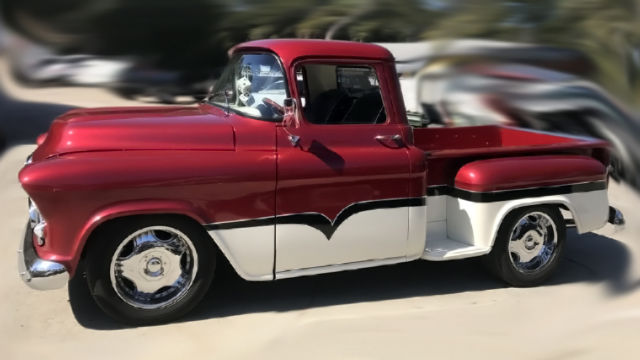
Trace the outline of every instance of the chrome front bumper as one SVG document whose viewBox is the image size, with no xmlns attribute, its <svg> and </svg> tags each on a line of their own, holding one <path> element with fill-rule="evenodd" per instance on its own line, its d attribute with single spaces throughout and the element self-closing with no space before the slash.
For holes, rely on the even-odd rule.
<svg viewBox="0 0 640 360">
<path fill-rule="evenodd" d="M 38 257 L 33 244 L 33 229 L 28 224 L 18 252 L 18 265 L 19 273 L 23 281 L 29 286 L 34 289 L 41 290 L 50 290 L 60 288 L 65 286 L 69 279 L 69 274 L 66 269 L 62 264 L 56 262 L 44 260 Z"/>
</svg>

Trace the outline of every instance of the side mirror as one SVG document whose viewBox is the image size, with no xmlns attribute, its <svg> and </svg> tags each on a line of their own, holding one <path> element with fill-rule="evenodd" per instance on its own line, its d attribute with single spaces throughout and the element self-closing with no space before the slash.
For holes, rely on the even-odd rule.
<svg viewBox="0 0 640 360">
<path fill-rule="evenodd" d="M 298 116 L 297 105 L 297 101 L 293 98 L 285 98 L 283 104 L 284 111 L 283 118 L 283 123 L 285 127 L 296 128 L 300 127 L 300 124 Z"/>
</svg>

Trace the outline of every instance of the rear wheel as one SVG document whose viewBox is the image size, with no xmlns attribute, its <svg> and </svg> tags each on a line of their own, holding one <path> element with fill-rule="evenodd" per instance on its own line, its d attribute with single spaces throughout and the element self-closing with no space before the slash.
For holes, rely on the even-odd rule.
<svg viewBox="0 0 640 360">
<path fill-rule="evenodd" d="M 194 307 L 204 295 L 213 277 L 215 266 L 215 249 L 211 240 L 205 232 L 186 219 L 163 216 L 156 217 L 138 217 L 124 220 L 109 224 L 96 235 L 88 249 L 87 278 L 90 290 L 97 304 L 108 314 L 119 321 L 137 325 L 152 324 L 170 321 L 183 315 Z"/>
<path fill-rule="evenodd" d="M 558 263 L 563 249 L 566 236 L 564 220 L 561 214 L 557 208 L 548 206 L 536 206 L 517 209 L 508 214 L 503 221 L 498 232 L 492 251 L 484 259 L 485 263 L 494 274 L 511 285 L 524 287 L 538 285 L 546 280 L 552 274 Z"/>
</svg>

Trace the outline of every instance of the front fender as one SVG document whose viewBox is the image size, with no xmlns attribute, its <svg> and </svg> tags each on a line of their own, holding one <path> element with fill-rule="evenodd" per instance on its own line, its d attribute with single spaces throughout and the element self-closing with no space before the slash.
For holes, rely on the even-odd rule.
<svg viewBox="0 0 640 360">
<path fill-rule="evenodd" d="M 274 216 L 275 176 L 275 154 L 256 151 L 236 152 L 218 151 L 168 151 L 153 151 L 89 152 L 74 154 L 37 161 L 26 166 L 18 175 L 22 186 L 38 207 L 47 225 L 47 237 L 43 246 L 35 246 L 40 258 L 61 263 L 73 274 L 89 234 L 104 221 L 118 217 L 145 214 L 178 214 L 187 216 L 202 224 Z M 273 232 L 263 240 L 273 246 Z"/>
<path fill-rule="evenodd" d="M 202 209 L 197 208 L 187 201 L 173 200 L 137 200 L 110 204 L 101 208 L 89 216 L 89 218 L 78 232 L 73 241 L 74 246 L 72 252 L 74 255 L 70 265 L 75 269 L 80 258 L 80 256 L 88 239 L 95 229 L 107 221 L 128 216 L 162 214 L 180 215 L 188 217 L 203 225 L 206 223 L 206 212 Z"/>
<path fill-rule="evenodd" d="M 66 246 L 56 246 L 53 251 L 55 254 L 51 256 L 47 256 L 46 252 L 40 257 L 49 258 L 54 258 L 65 266 L 70 275 L 74 275 L 87 241 L 93 232 L 101 225 L 110 220 L 131 216 L 140 215 L 166 214 L 187 216 L 200 224 L 205 224 L 205 212 L 201 209 L 196 208 L 191 204 L 185 201 L 167 200 L 139 200 L 110 204 L 101 208 L 93 213 L 86 216 L 86 220 L 82 223 L 67 229 L 59 229 L 60 226 L 67 226 L 69 223 L 50 222 L 48 232 L 54 236 L 54 234 L 67 234 L 70 238 L 64 241 L 55 241 L 58 245 L 66 244 Z"/>
</svg>

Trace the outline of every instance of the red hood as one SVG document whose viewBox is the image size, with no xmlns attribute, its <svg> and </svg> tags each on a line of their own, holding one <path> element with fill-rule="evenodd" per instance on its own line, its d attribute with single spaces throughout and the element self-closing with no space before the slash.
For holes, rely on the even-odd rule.
<svg viewBox="0 0 640 360">
<path fill-rule="evenodd" d="M 60 116 L 54 120 L 48 133 L 34 154 L 32 159 L 37 160 L 54 155 L 74 152 L 120 150 L 234 150 L 234 129 L 224 118 L 204 112 L 199 108 L 190 106 L 121 107 L 86 109 L 75 109 Z"/>
</svg>

